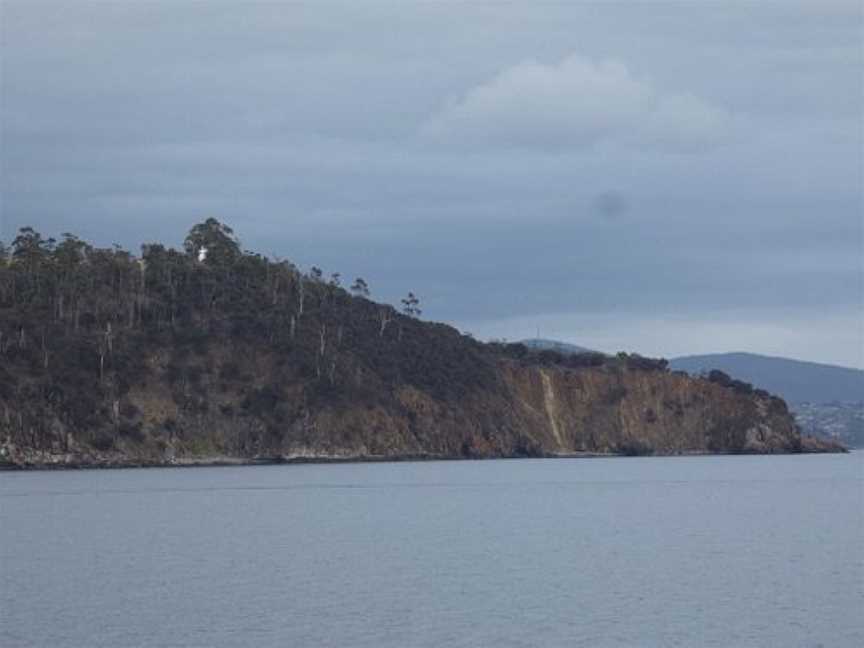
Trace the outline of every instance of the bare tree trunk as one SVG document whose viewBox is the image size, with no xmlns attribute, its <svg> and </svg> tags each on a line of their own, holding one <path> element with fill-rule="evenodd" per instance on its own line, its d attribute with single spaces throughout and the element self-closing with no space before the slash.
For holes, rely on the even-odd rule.
<svg viewBox="0 0 864 648">
<path fill-rule="evenodd" d="M 297 316 L 298 318 L 302 317 L 304 311 L 305 293 L 305 285 L 301 276 L 298 282 L 298 311 Z"/>
<path fill-rule="evenodd" d="M 324 357 L 326 348 L 326 324 L 321 324 L 319 335 L 319 355 L 322 359 Z"/>
<path fill-rule="evenodd" d="M 46 342 L 44 329 L 41 336 L 41 347 L 43 355 L 43 368 L 47 371 L 49 364 L 49 354 Z"/>
<path fill-rule="evenodd" d="M 379 333 L 379 337 L 383 337 L 386 327 L 390 323 L 391 319 L 390 315 L 386 310 L 382 310 L 379 317 L 380 324 Z"/>
</svg>

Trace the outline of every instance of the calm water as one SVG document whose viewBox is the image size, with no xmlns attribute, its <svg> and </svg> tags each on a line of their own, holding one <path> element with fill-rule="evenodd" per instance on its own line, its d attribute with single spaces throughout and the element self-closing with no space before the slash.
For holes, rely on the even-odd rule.
<svg viewBox="0 0 864 648">
<path fill-rule="evenodd" d="M 864 453 L 841 456 L 643 458 L 286 466 L 108 471 L 0 473 L 0 646 L 208 646 L 591 646 L 861 647 L 864 635 Z"/>
</svg>

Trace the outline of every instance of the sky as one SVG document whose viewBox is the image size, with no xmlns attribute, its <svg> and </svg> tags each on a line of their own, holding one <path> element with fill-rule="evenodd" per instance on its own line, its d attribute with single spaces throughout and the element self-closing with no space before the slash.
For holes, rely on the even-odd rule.
<svg viewBox="0 0 864 648">
<path fill-rule="evenodd" d="M 409 290 L 419 295 L 425 318 L 447 322 L 481 339 L 553 338 L 609 352 L 624 350 L 665 357 L 694 353 L 748 351 L 864 368 L 864 11 L 860 2 L 486 2 L 482 3 L 284 2 L 60 2 L 1 0 L 0 13 L 0 238 L 8 243 L 25 224 L 54 237 L 68 230 L 105 247 L 116 243 L 133 250 L 152 240 L 179 246 L 191 225 L 212 216 L 232 226 L 247 249 L 368 281 L 374 298 L 396 304 Z"/>
</svg>

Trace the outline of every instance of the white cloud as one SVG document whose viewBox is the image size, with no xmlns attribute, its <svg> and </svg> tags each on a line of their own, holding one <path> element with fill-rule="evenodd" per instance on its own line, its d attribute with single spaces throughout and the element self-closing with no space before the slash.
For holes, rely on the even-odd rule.
<svg viewBox="0 0 864 648">
<path fill-rule="evenodd" d="M 585 148 L 603 141 L 613 141 L 627 146 L 677 152 L 696 152 L 715 146 L 729 134 L 730 116 L 724 109 L 713 106 L 692 95 L 663 93 L 648 81 L 635 77 L 623 63 L 613 61 L 595 62 L 572 54 L 556 65 L 545 65 L 534 61 L 524 62 L 504 70 L 491 79 L 471 89 L 460 99 L 451 102 L 421 126 L 421 135 L 427 139 L 520 148 Z"/>
</svg>

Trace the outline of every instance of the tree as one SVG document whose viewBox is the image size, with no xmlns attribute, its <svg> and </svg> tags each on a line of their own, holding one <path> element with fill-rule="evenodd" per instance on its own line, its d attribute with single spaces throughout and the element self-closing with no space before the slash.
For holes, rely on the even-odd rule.
<svg viewBox="0 0 864 648">
<path fill-rule="evenodd" d="M 352 293 L 356 297 L 361 297 L 368 298 L 370 294 L 370 291 L 367 283 L 363 278 L 358 277 L 352 285 L 350 289 Z"/>
<path fill-rule="evenodd" d="M 42 265 L 48 257 L 49 252 L 53 249 L 54 241 L 53 239 L 44 240 L 40 233 L 36 232 L 33 228 L 28 226 L 20 228 L 18 236 L 14 240 L 12 244 L 12 258 L 17 263 L 21 263 L 27 271 L 32 273 Z"/>
<path fill-rule="evenodd" d="M 403 306 L 402 310 L 405 315 L 411 317 L 418 317 L 422 314 L 422 310 L 419 307 L 420 302 L 413 292 L 409 292 L 406 298 L 402 298 L 401 302 Z"/>
<path fill-rule="evenodd" d="M 142 258 L 145 276 L 144 290 L 150 314 L 158 329 L 164 321 L 174 326 L 179 309 L 184 303 L 182 296 L 188 266 L 190 262 L 189 256 L 180 253 L 173 249 L 166 249 L 162 244 L 147 244 L 142 246 Z"/>
<path fill-rule="evenodd" d="M 71 268 L 84 261 L 92 249 L 92 247 L 69 232 L 62 234 L 62 240 L 56 247 L 54 251 L 54 256 L 61 268 L 66 269 Z"/>
<path fill-rule="evenodd" d="M 233 264 L 241 255 L 240 244 L 232 229 L 228 226 L 221 223 L 216 218 L 208 218 L 207 220 L 192 227 L 184 242 L 184 248 L 188 254 L 209 265 L 224 266 Z"/>
<path fill-rule="evenodd" d="M 732 378 L 724 372 L 716 369 L 712 369 L 707 375 L 707 379 L 711 382 L 724 386 L 728 386 L 732 383 Z"/>
<path fill-rule="evenodd" d="M 92 252 L 92 247 L 71 233 L 64 233 L 61 241 L 54 250 L 53 255 L 58 276 L 56 284 L 55 306 L 57 319 L 64 320 L 68 304 L 72 306 L 72 311 L 75 315 L 76 327 L 80 316 L 80 295 L 85 288 L 86 274 L 81 270 L 81 266 Z"/>
</svg>

